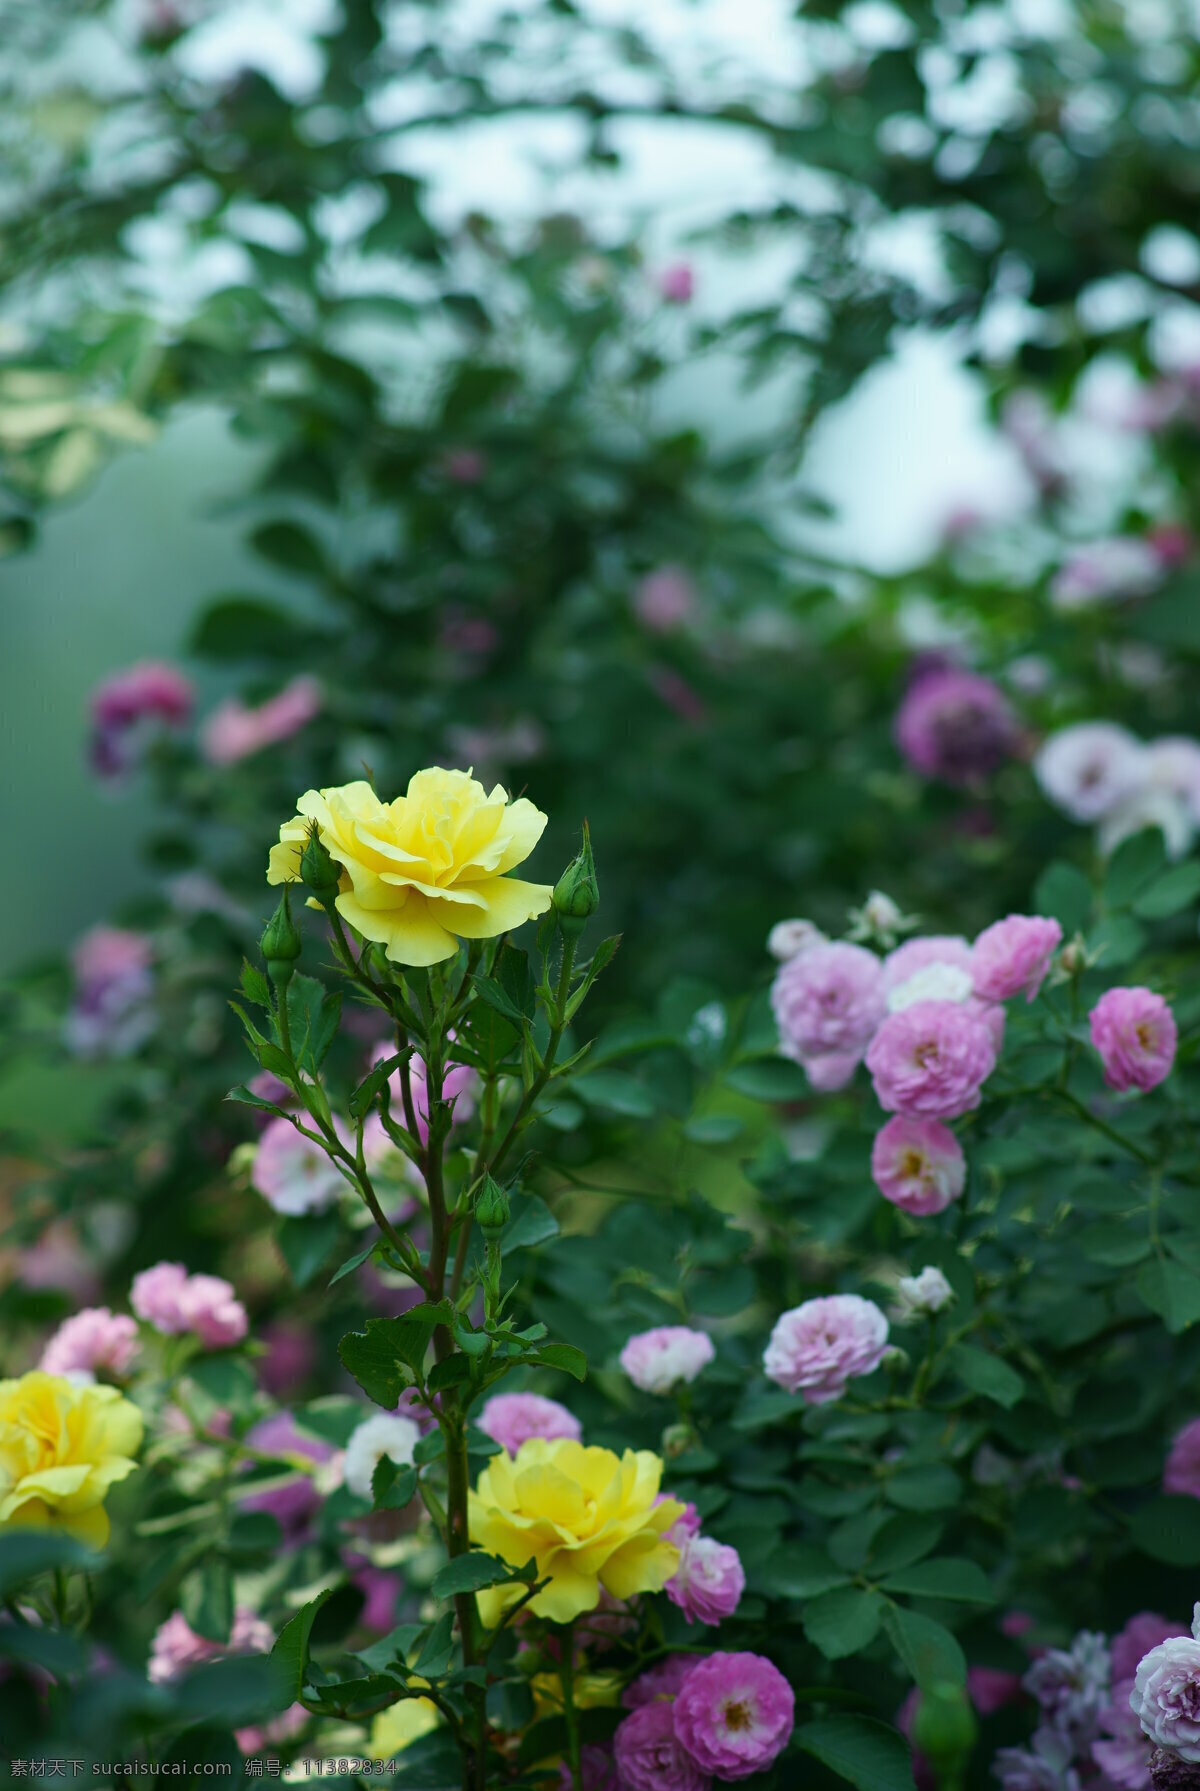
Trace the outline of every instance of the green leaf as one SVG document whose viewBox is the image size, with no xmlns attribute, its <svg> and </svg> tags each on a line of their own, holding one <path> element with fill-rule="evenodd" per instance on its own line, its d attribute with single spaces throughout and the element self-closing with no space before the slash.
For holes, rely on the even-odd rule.
<svg viewBox="0 0 1200 1791">
<path fill-rule="evenodd" d="M 1108 915 L 1088 934 L 1087 943 L 1089 951 L 1097 956 L 1102 968 L 1108 970 L 1126 965 L 1139 957 L 1146 945 L 1146 930 L 1129 915 Z"/>
<path fill-rule="evenodd" d="M 368 1320 L 365 1331 L 348 1333 L 340 1341 L 338 1352 L 343 1364 L 371 1399 L 388 1410 L 394 1410 L 401 1395 L 421 1372 L 433 1333 L 438 1325 L 453 1322 L 454 1310 L 448 1301 L 435 1305 L 423 1304 L 396 1318 Z"/>
<path fill-rule="evenodd" d="M 694 1143 L 719 1145 L 733 1141 L 745 1131 L 744 1121 L 738 1115 L 716 1113 L 698 1116 L 688 1120 L 682 1128 L 684 1136 Z"/>
<path fill-rule="evenodd" d="M 0 1658 L 13 1659 L 26 1668 L 40 1667 L 57 1676 L 84 1671 L 88 1664 L 88 1654 L 81 1640 L 68 1631 L 8 1623 L 0 1624 Z"/>
<path fill-rule="evenodd" d="M 413 1670 L 424 1677 L 435 1678 L 444 1673 L 449 1664 L 453 1649 L 454 1611 L 443 1614 L 432 1627 L 413 1665 Z"/>
<path fill-rule="evenodd" d="M 1134 913 L 1144 919 L 1160 919 L 1176 914 L 1200 898 L 1200 860 L 1193 859 L 1172 867 L 1139 894 L 1132 905 Z"/>
<path fill-rule="evenodd" d="M 294 1692 L 287 1663 L 277 1658 L 274 1651 L 267 1657 L 243 1656 L 211 1662 L 198 1667 L 174 1688 L 175 1699 L 192 1721 L 215 1720 L 227 1725 L 260 1722 L 280 1713 L 298 1696 L 299 1686 Z"/>
<path fill-rule="evenodd" d="M 335 1207 L 323 1213 L 306 1216 L 284 1217 L 276 1232 L 276 1241 L 297 1289 L 303 1289 L 312 1282 L 328 1259 L 342 1234 L 342 1222 Z"/>
<path fill-rule="evenodd" d="M 72 1536 L 46 1529 L 23 1529 L 18 1525 L 0 1532 L 0 1598 L 4 1598 L 30 1580 L 55 1568 L 96 1570 L 101 1559 Z"/>
<path fill-rule="evenodd" d="M 180 1604 L 187 1622 L 198 1635 L 213 1642 L 227 1642 L 231 1632 L 234 1615 L 234 1592 L 233 1579 L 229 1564 L 223 1557 L 209 1555 L 199 1570 L 188 1575 L 182 1583 Z"/>
<path fill-rule="evenodd" d="M 981 1604 L 995 1603 L 995 1596 L 981 1568 L 969 1558 L 942 1557 L 919 1562 L 893 1572 L 884 1580 L 882 1589 L 887 1593 Z"/>
<path fill-rule="evenodd" d="M 559 1224 L 544 1201 L 537 1195 L 513 1201 L 511 1217 L 500 1238 L 502 1253 L 506 1255 L 520 1249 L 534 1247 L 559 1235 Z"/>
<path fill-rule="evenodd" d="M 790 1102 L 808 1097 L 812 1091 L 806 1075 L 799 1065 L 787 1059 L 776 1057 L 749 1061 L 735 1065 L 726 1072 L 723 1079 L 728 1087 L 754 1100 L 770 1103 Z"/>
<path fill-rule="evenodd" d="M 1136 1279 L 1137 1290 L 1148 1307 L 1161 1317 L 1168 1332 L 1175 1336 L 1200 1320 L 1200 1278 L 1175 1261 L 1157 1258 L 1142 1265 Z"/>
<path fill-rule="evenodd" d="M 571 1086 L 572 1093 L 587 1104 L 604 1108 L 623 1116 L 637 1118 L 652 1118 L 656 1111 L 656 1103 L 648 1086 L 626 1072 L 615 1070 L 594 1070 L 573 1079 Z"/>
<path fill-rule="evenodd" d="M 487 1587 L 519 1581 L 531 1582 L 536 1577 L 535 1564 L 532 1560 L 524 1568 L 516 1569 L 509 1563 L 482 1551 L 472 1550 L 450 1561 L 434 1575 L 431 1588 L 435 1596 L 446 1599 L 465 1593 L 472 1593 Z"/>
<path fill-rule="evenodd" d="M 387 1057 L 373 1067 L 369 1073 L 351 1092 L 349 1103 L 351 1115 L 356 1119 L 365 1116 L 374 1104 L 376 1098 L 391 1076 L 411 1054 L 408 1050 Z M 399 1116 L 402 1125 L 403 1117 Z"/>
<path fill-rule="evenodd" d="M 1190 1496 L 1164 1494 L 1153 1498 L 1136 1512 L 1130 1522 L 1130 1538 L 1141 1553 L 1179 1568 L 1200 1567 L 1200 1501 Z"/>
<path fill-rule="evenodd" d="M 257 553 L 272 564 L 287 570 L 315 576 L 323 575 L 326 570 L 326 558 L 324 548 L 312 532 L 290 521 L 277 521 L 260 526 L 251 533 L 250 544 Z"/>
<path fill-rule="evenodd" d="M 952 1469 L 942 1463 L 906 1468 L 902 1467 L 885 1482 L 884 1493 L 889 1502 L 905 1510 L 920 1511 L 932 1511 L 948 1509 L 958 1503 L 962 1492 L 961 1482 Z"/>
<path fill-rule="evenodd" d="M 1009 1409 L 1019 1402 L 1025 1392 L 1025 1384 L 1020 1374 L 1000 1358 L 974 1346 L 960 1343 L 953 1346 L 948 1353 L 948 1360 L 953 1370 L 968 1389 Z"/>
<path fill-rule="evenodd" d="M 287 992 L 288 1014 L 293 1052 L 296 1062 L 316 1079 L 339 1026 L 341 1007 L 340 991 L 328 991 L 317 979 L 298 974 L 293 976 Z"/>
<path fill-rule="evenodd" d="M 1063 861 L 1053 861 L 1040 875 L 1034 889 L 1033 912 L 1058 920 L 1068 938 L 1086 929 L 1092 910 L 1092 890 L 1087 878 L 1074 866 Z"/>
<path fill-rule="evenodd" d="M 1145 1231 L 1117 1221 L 1100 1221 L 1081 1228 L 1077 1240 L 1079 1249 L 1087 1260 L 1109 1267 L 1126 1267 L 1143 1260 L 1151 1251 L 1151 1243 Z"/>
<path fill-rule="evenodd" d="M 1110 860 L 1104 886 L 1104 897 L 1107 908 L 1117 910 L 1129 906 L 1151 881 L 1161 876 L 1167 865 L 1165 843 L 1161 831 L 1156 828 L 1146 828 L 1121 842 Z"/>
<path fill-rule="evenodd" d="M 342 1263 L 331 1277 L 327 1285 L 331 1287 L 358 1268 L 373 1255 L 377 1247 L 378 1240 L 373 1240 L 369 1245 Z"/>
<path fill-rule="evenodd" d="M 240 985 L 248 1000 L 270 1012 L 273 1006 L 269 984 L 265 975 L 247 960 L 243 960 L 240 977 Z"/>
<path fill-rule="evenodd" d="M 301 1696 L 305 1684 L 309 1644 L 313 1625 L 321 1609 L 331 1596 L 334 1588 L 326 1588 L 292 1617 L 280 1632 L 271 1651 L 271 1657 L 281 1667 L 288 1690 L 289 1701 L 294 1701 Z"/>
<path fill-rule="evenodd" d="M 399 1465 L 383 1455 L 377 1463 L 372 1476 L 372 1505 L 374 1510 L 399 1510 L 407 1507 L 416 1494 L 418 1479 L 416 1467 Z"/>
<path fill-rule="evenodd" d="M 191 652 L 202 657 L 226 661 L 254 658 L 291 657 L 305 646 L 304 635 L 312 633 L 297 626 L 297 617 L 280 605 L 253 597 L 232 595 L 215 600 L 206 607 L 192 631 L 189 644 Z"/>
<path fill-rule="evenodd" d="M 276 1104 L 266 1100 L 255 1094 L 246 1085 L 238 1085 L 228 1091 L 225 1097 L 228 1101 L 247 1105 L 278 1117 L 284 1110 Z"/>
<path fill-rule="evenodd" d="M 582 1383 L 587 1378 L 587 1359 L 584 1352 L 573 1346 L 562 1344 L 546 1344 L 523 1359 L 533 1364 L 557 1369 L 569 1374 Z"/>
<path fill-rule="evenodd" d="M 427 1386 L 431 1393 L 440 1392 L 452 1387 L 465 1385 L 471 1380 L 473 1364 L 471 1356 L 461 1353 L 453 1353 L 432 1365 L 427 1378 Z"/>
<path fill-rule="evenodd" d="M 885 1609 L 883 1620 L 884 1629 L 897 1653 L 915 1682 L 925 1690 L 942 1684 L 965 1685 L 967 1666 L 962 1649 L 954 1636 L 943 1625 L 924 1615 L 890 1603 Z"/>
<path fill-rule="evenodd" d="M 480 998 L 518 1028 L 522 1027 L 525 1017 L 520 1006 L 513 1000 L 506 989 L 497 981 L 485 975 L 478 973 L 472 979 L 473 986 Z"/>
<path fill-rule="evenodd" d="M 847 1585 L 850 1577 L 848 1573 L 837 1567 L 818 1549 L 810 1545 L 798 1543 L 787 1545 L 779 1555 L 773 1555 L 762 1578 L 764 1582 L 763 1588 L 773 1596 L 807 1598 L 813 1598 L 833 1589 Z"/>
<path fill-rule="evenodd" d="M 896 1730 L 869 1717 L 840 1711 L 806 1723 L 795 1730 L 794 1744 L 814 1757 L 830 1770 L 862 1791 L 914 1791 L 909 1744 Z"/>
<path fill-rule="evenodd" d="M 868 1568 L 871 1575 L 881 1576 L 906 1567 L 930 1554 L 940 1541 L 944 1528 L 944 1521 L 932 1516 L 915 1513 L 905 1513 L 891 1517 L 872 1537 L 868 1559 Z"/>
<path fill-rule="evenodd" d="M 883 1602 L 875 1592 L 848 1586 L 830 1590 L 811 1599 L 803 1610 L 802 1623 L 805 1634 L 827 1659 L 838 1659 L 857 1653 L 870 1644 L 878 1632 L 884 1607 Z"/>
</svg>

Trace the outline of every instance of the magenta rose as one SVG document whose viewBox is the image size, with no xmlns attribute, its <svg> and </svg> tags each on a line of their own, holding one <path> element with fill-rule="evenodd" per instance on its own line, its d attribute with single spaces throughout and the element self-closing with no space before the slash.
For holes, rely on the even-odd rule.
<svg viewBox="0 0 1200 1791">
<path fill-rule="evenodd" d="M 622 1791 L 708 1791 L 710 1776 L 680 1741 L 676 1734 L 672 1702 L 660 1699 L 643 1704 L 631 1712 L 622 1722 L 614 1735 L 614 1750 Z"/>
<path fill-rule="evenodd" d="M 794 1696 L 786 1679 L 771 1662 L 755 1653 L 716 1653 L 700 1661 L 686 1679 L 672 1706 L 648 1705 L 646 1710 L 667 1709 L 673 1716 L 676 1737 L 701 1770 L 724 1780 L 737 1780 L 765 1770 L 785 1748 L 794 1727 Z"/>
<path fill-rule="evenodd" d="M 920 774 L 955 785 L 968 785 L 991 775 L 1016 749 L 1019 734 L 1016 719 L 1004 693 L 988 679 L 954 668 L 931 670 L 912 683 L 895 718 L 895 739 L 902 753 Z"/>
<path fill-rule="evenodd" d="M 665 1586 L 668 1597 L 680 1608 L 689 1624 L 696 1621 L 714 1626 L 735 1612 L 745 1587 L 745 1575 L 736 1549 L 703 1535 L 695 1535 L 682 1541 L 680 1560 L 675 1573 Z"/>
</svg>

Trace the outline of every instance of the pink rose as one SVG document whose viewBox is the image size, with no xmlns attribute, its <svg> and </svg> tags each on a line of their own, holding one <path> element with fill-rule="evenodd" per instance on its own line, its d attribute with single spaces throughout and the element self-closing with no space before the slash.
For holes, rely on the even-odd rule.
<svg viewBox="0 0 1200 1791">
<path fill-rule="evenodd" d="M 200 1636 L 188 1624 L 181 1611 L 176 1611 L 163 1622 L 153 1638 L 147 1676 L 151 1683 L 162 1684 L 175 1680 L 190 1668 L 208 1661 L 233 1655 L 270 1652 L 275 1640 L 273 1629 L 247 1607 L 239 1606 L 236 1611 L 230 1637 L 226 1643 L 214 1642 Z"/>
<path fill-rule="evenodd" d="M 320 686 L 314 678 L 302 676 L 293 680 L 275 696 L 255 708 L 246 705 L 236 698 L 227 699 L 209 717 L 201 729 L 200 740 L 202 754 L 210 764 L 221 766 L 232 764 L 296 734 L 319 714 L 322 704 Z"/>
<path fill-rule="evenodd" d="M 235 1297 L 232 1285 L 223 1279 L 204 1274 L 189 1277 L 182 1264 L 163 1262 L 136 1275 L 132 1284 L 129 1302 L 139 1317 L 163 1334 L 195 1333 L 207 1348 L 225 1347 L 241 1340 L 247 1334 L 248 1322 L 245 1309 Z"/>
<path fill-rule="evenodd" d="M 64 1321 L 45 1346 L 39 1366 L 45 1372 L 51 1374 L 86 1373 L 93 1376 L 98 1370 L 105 1369 L 117 1376 L 124 1375 L 131 1366 L 138 1349 L 138 1329 L 134 1318 L 114 1314 L 106 1307 L 83 1309 Z"/>
<path fill-rule="evenodd" d="M 1134 986 L 1111 989 L 1104 994 L 1089 1015 L 1091 1039 L 1100 1056 L 1106 1084 L 1117 1091 L 1136 1088 L 1145 1093 L 1163 1081 L 1173 1068 L 1178 1034 L 1173 1014 L 1165 999 L 1148 989 Z"/>
<path fill-rule="evenodd" d="M 665 1586 L 666 1594 L 681 1610 L 689 1623 L 695 1621 L 715 1625 L 735 1612 L 745 1587 L 745 1575 L 736 1549 L 701 1535 L 685 1539 L 682 1545 L 680 1561 L 675 1573 Z"/>
<path fill-rule="evenodd" d="M 971 784 L 991 775 L 1016 749 L 1018 734 L 1017 722 L 1006 695 L 988 679 L 953 667 L 928 671 L 910 686 L 895 720 L 895 739 L 902 753 L 921 775 L 955 785 Z"/>
<path fill-rule="evenodd" d="M 966 1177 L 966 1166 L 962 1148 L 953 1133 L 939 1121 L 896 1115 L 881 1128 L 874 1141 L 871 1158 L 871 1173 L 884 1198 L 913 1216 L 929 1216 L 940 1212 L 962 1195 Z"/>
<path fill-rule="evenodd" d="M 1111 1670 L 1113 1681 L 1132 1679 L 1142 1658 L 1161 1643 L 1173 1637 L 1186 1636 L 1189 1632 L 1185 1625 L 1161 1616 L 1157 1613 L 1144 1611 L 1134 1615 L 1110 1643 Z M 1166 1488 L 1172 1491 L 1185 1490 L 1178 1488 Z"/>
<path fill-rule="evenodd" d="M 998 1002 L 1023 992 L 1028 1003 L 1036 996 L 1047 973 L 1054 953 L 1062 939 L 1062 929 L 1057 920 L 1033 916 L 1011 915 L 987 928 L 976 940 L 972 955 L 972 970 L 976 994 Z"/>
<path fill-rule="evenodd" d="M 902 1011 L 888 1015 L 879 1028 L 866 1054 L 866 1064 L 872 1075 L 877 1098 L 886 1111 L 939 1119 L 954 1118 L 978 1105 L 981 1086 L 995 1066 L 995 1047 L 987 1021 L 965 1004 L 942 1001 L 920 1001 Z"/>
<path fill-rule="evenodd" d="M 569 1410 L 556 1401 L 537 1394 L 516 1392 L 495 1395 L 485 1403 L 476 1422 L 479 1428 L 514 1458 L 522 1444 L 532 1438 L 581 1440 L 582 1432 L 580 1422 Z"/>
<path fill-rule="evenodd" d="M 684 626 L 694 620 L 697 608 L 695 587 L 686 571 L 675 565 L 664 565 L 643 577 L 635 587 L 633 595 L 633 608 L 638 619 L 646 629 L 656 633 L 668 633 Z"/>
<path fill-rule="evenodd" d="M 694 291 L 694 275 L 691 266 L 684 262 L 675 262 L 660 270 L 657 279 L 658 288 L 661 295 L 668 303 L 681 304 L 687 303 L 692 298 Z"/>
<path fill-rule="evenodd" d="M 791 1393 L 800 1392 L 808 1404 L 822 1404 L 840 1398 L 849 1378 L 871 1373 L 879 1364 L 887 1346 L 888 1322 L 879 1307 L 857 1295 L 841 1294 L 814 1298 L 781 1315 L 774 1328 L 762 1362 L 767 1376 Z"/>
<path fill-rule="evenodd" d="M 642 1674 L 627 1687 L 622 1696 L 622 1705 L 631 1710 L 657 1700 L 673 1700 L 695 1663 L 695 1657 L 684 1654 L 668 1656 Z"/>
</svg>

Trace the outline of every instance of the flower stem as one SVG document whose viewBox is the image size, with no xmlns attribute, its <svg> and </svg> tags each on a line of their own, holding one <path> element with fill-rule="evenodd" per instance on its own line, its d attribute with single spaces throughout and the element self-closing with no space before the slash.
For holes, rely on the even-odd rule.
<svg viewBox="0 0 1200 1791">
<path fill-rule="evenodd" d="M 568 1763 L 571 1776 L 572 1791 L 583 1791 L 581 1752 L 581 1744 L 577 1711 L 574 1699 L 574 1621 L 566 1625 L 560 1671 L 567 1736 Z"/>
</svg>

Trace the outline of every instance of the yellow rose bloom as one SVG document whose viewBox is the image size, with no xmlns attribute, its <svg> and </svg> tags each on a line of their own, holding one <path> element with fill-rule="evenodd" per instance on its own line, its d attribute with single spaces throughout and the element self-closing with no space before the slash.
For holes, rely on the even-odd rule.
<svg viewBox="0 0 1200 1791">
<path fill-rule="evenodd" d="M 137 1407 L 109 1385 L 76 1385 L 65 1378 L 33 1370 L 18 1379 L 0 1381 L 0 1527 L 62 1529 L 92 1548 L 104 1547 L 111 1527 L 102 1503 L 111 1485 L 132 1473 L 143 1432 L 143 1418 Z"/>
<path fill-rule="evenodd" d="M 388 1760 L 437 1727 L 441 1720 L 441 1715 L 436 1705 L 426 1697 L 409 1697 L 398 1701 L 376 1716 L 372 1725 L 368 1745 L 368 1757 L 373 1760 Z"/>
<path fill-rule="evenodd" d="M 385 804 L 365 781 L 303 794 L 297 805 L 299 814 L 280 828 L 280 843 L 270 851 L 268 883 L 295 881 L 311 824 L 315 820 L 323 846 L 342 868 L 337 911 L 364 939 L 383 944 L 391 961 L 412 966 L 430 965 L 455 955 L 458 940 L 495 937 L 548 910 L 553 888 L 505 875 L 529 856 L 546 826 L 546 817 L 526 798 L 510 802 L 499 784 L 489 793 L 468 773 L 434 767 L 414 774 L 404 796 Z"/>
<path fill-rule="evenodd" d="M 660 1590 L 679 1565 L 680 1550 L 663 1535 L 683 1512 L 683 1504 L 666 1498 L 656 1503 L 664 1463 L 653 1452 L 626 1450 L 623 1455 L 567 1439 L 531 1438 L 511 1457 L 504 1452 L 490 1459 L 468 1501 L 471 1542 L 517 1567 L 534 1558 L 539 1576 L 550 1581 L 528 1606 L 537 1615 L 563 1624 L 598 1605 L 601 1585 L 619 1600 Z M 516 1585 L 485 1590 L 478 1595 L 481 1615 L 489 1627 L 498 1621 L 505 1608 L 523 1595 L 523 1587 Z"/>
</svg>

